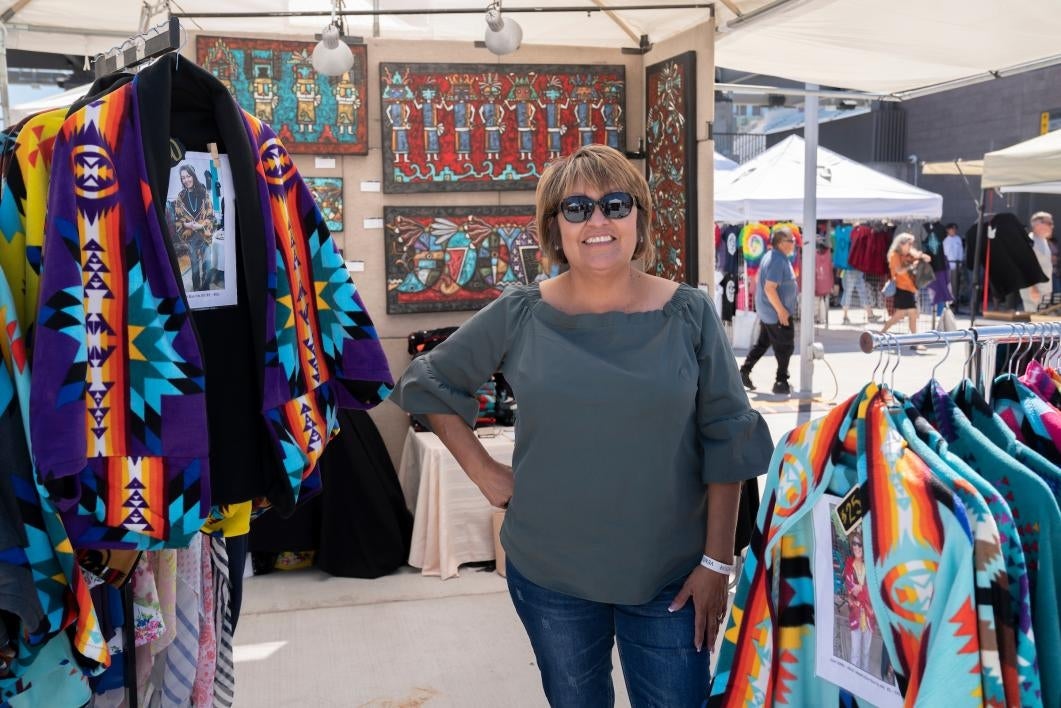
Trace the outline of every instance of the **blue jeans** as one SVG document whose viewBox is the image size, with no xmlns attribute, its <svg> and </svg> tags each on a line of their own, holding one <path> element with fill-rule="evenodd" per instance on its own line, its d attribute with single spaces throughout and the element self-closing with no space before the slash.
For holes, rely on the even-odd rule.
<svg viewBox="0 0 1061 708">
<path fill-rule="evenodd" d="M 684 577 L 665 587 L 655 598 L 642 605 L 615 605 L 585 600 L 544 588 L 528 580 L 508 561 L 506 565 L 508 588 L 517 612 L 526 629 L 540 669 L 546 697 L 553 708 L 585 708 L 614 706 L 614 689 L 611 677 L 613 640 L 617 639 L 620 658 L 631 704 L 635 708 L 650 707 L 682 708 L 703 705 L 710 681 L 708 651 L 697 652 L 694 645 L 694 611 L 691 599 L 680 611 L 670 613 L 667 608 L 684 583 Z"/>
</svg>

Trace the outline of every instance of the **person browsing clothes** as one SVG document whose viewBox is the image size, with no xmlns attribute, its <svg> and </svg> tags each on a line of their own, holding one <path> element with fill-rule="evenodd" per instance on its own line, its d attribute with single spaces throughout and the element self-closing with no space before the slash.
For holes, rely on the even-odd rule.
<svg viewBox="0 0 1061 708">
<path fill-rule="evenodd" d="M 1052 293 L 1053 271 L 1050 243 L 1053 232 L 1053 219 L 1050 213 L 1043 211 L 1034 213 L 1030 220 L 1031 226 L 1030 243 L 1039 265 L 1048 280 L 1019 290 L 1025 312 L 1036 312 L 1044 298 L 1048 304 Z"/>
<path fill-rule="evenodd" d="M 637 263 L 653 263 L 652 198 L 643 175 L 617 149 L 589 144 L 547 166 L 536 190 L 536 221 L 545 268 L 566 263 L 568 271 L 536 284 L 511 286 L 434 350 L 412 361 L 390 398 L 411 414 L 421 414 L 493 506 L 508 508 L 501 532 L 510 596 L 534 649 L 546 698 L 552 706 L 613 706 L 612 645 L 617 641 L 632 706 L 700 706 L 709 682 L 709 654 L 725 612 L 741 481 L 765 473 L 773 447 L 768 429 L 740 386 L 735 360 L 712 304 L 701 290 L 646 274 Z M 491 459 L 470 427 L 478 411 L 475 389 L 500 368 L 519 402 L 512 468 Z"/>
<path fill-rule="evenodd" d="M 756 390 L 751 378 L 752 369 L 769 348 L 773 348 L 777 364 L 773 393 L 785 395 L 792 393 L 789 381 L 789 362 L 794 350 L 794 328 L 792 322 L 792 313 L 796 310 L 797 290 L 795 274 L 789 259 L 795 249 L 795 236 L 788 226 L 780 226 L 773 230 L 771 238 L 772 248 L 765 254 L 761 263 L 755 294 L 755 304 L 761 327 L 758 340 L 748 353 L 740 372 L 742 384 L 750 390 Z"/>
</svg>

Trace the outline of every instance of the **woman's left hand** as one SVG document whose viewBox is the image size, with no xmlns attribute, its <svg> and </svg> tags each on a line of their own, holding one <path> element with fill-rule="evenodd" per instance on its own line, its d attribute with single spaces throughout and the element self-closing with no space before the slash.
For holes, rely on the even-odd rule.
<svg viewBox="0 0 1061 708">
<path fill-rule="evenodd" d="M 694 605 L 695 617 L 694 644 L 698 652 L 702 650 L 705 638 L 709 647 L 714 647 L 718 631 L 727 610 L 729 577 L 698 565 L 688 577 L 668 609 L 673 612 L 682 609 L 691 597 Z"/>
</svg>

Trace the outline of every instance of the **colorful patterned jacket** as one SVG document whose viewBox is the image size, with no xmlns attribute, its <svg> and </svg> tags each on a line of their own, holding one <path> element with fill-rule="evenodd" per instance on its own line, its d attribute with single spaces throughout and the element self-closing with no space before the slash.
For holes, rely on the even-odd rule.
<svg viewBox="0 0 1061 708">
<path fill-rule="evenodd" d="M 815 675 L 816 642 L 814 562 L 816 553 L 831 553 L 830 545 L 816 543 L 811 512 L 824 493 L 846 494 L 857 480 L 867 510 L 859 528 L 866 552 L 868 585 L 873 606 L 907 706 L 983 705 L 971 541 L 961 517 L 966 512 L 952 494 L 936 483 L 927 467 L 907 446 L 889 419 L 884 392 L 872 385 L 822 418 L 795 428 L 775 450 L 756 530 L 741 577 L 707 706 L 832 706 L 850 704 L 853 697 Z"/>
<path fill-rule="evenodd" d="M 39 472 L 55 498 L 75 548 L 154 548 L 187 546 L 211 510 L 203 357 L 165 228 L 161 205 L 166 186 L 149 166 L 159 158 L 157 121 L 143 121 L 144 106 L 168 96 L 177 57 L 163 58 L 128 83 L 69 116 L 54 144 L 31 399 L 31 435 Z M 258 237 L 250 222 L 261 222 L 260 262 L 244 263 L 249 281 L 262 284 L 247 291 L 257 339 L 253 344 L 261 389 L 262 415 L 293 498 L 320 488 L 317 460 L 336 430 L 336 406 L 370 408 L 388 395 L 393 382 L 375 330 L 309 191 L 285 149 L 270 128 L 238 108 L 216 79 L 187 60 L 178 69 L 195 79 L 215 101 L 217 127 L 226 135 L 229 154 L 251 151 L 254 175 L 233 168 L 236 193 L 258 197 L 253 221 L 241 215 L 240 239 Z"/>
</svg>

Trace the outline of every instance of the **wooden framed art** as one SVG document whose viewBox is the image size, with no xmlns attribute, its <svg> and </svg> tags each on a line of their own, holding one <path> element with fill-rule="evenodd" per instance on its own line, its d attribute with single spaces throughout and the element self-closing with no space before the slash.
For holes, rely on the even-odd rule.
<svg viewBox="0 0 1061 708">
<path fill-rule="evenodd" d="M 385 255 L 387 274 L 387 314 L 472 310 L 479 309 L 498 297 L 506 286 L 533 283 L 541 270 L 533 206 L 493 206 L 463 207 L 384 207 Z"/>
<path fill-rule="evenodd" d="M 366 84 L 367 48 L 363 45 L 351 45 L 355 62 L 349 71 L 338 77 L 321 75 L 313 68 L 311 57 L 315 43 L 264 39 L 235 38 L 199 35 L 196 41 L 197 62 L 221 81 L 234 96 L 241 107 L 272 127 L 290 153 L 343 154 L 368 155 Z"/>
<path fill-rule="evenodd" d="M 646 70 L 646 163 L 647 177 L 653 198 L 653 217 L 652 232 L 656 240 L 657 258 L 655 273 L 662 277 L 695 285 L 698 278 L 696 167 L 696 97 L 695 52 L 690 51 L 650 66 Z"/>
<path fill-rule="evenodd" d="M 625 66 L 380 63 L 383 192 L 482 191 L 533 189 L 548 161 L 570 153 L 582 144 L 599 143 L 625 149 Z"/>
</svg>

